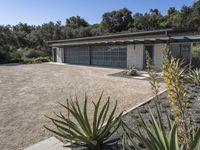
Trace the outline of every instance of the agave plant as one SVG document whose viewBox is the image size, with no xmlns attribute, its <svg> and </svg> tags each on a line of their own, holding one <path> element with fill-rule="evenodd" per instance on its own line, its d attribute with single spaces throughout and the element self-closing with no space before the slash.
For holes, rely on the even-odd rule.
<svg viewBox="0 0 200 150">
<path fill-rule="evenodd" d="M 193 70 L 190 70 L 190 78 L 196 85 L 200 86 L 200 69 L 197 68 Z"/>
<path fill-rule="evenodd" d="M 129 67 L 128 72 L 127 70 L 127 75 L 132 76 L 139 76 L 139 74 L 136 68 L 134 67 Z"/>
<path fill-rule="evenodd" d="M 114 117 L 115 112 L 117 107 L 117 102 L 116 102 L 114 107 L 110 113 L 107 112 L 110 111 L 110 97 L 102 107 L 100 107 L 103 93 L 102 93 L 97 103 L 92 102 L 94 107 L 93 117 L 92 119 L 92 123 L 89 121 L 88 116 L 87 105 L 88 101 L 87 96 L 85 96 L 83 109 L 81 110 L 79 102 L 77 101 L 78 100 L 69 102 L 69 105 L 65 105 L 60 103 L 59 104 L 69 112 L 72 116 L 76 122 L 76 123 L 71 120 L 67 117 L 65 117 L 62 113 L 56 114 L 57 118 L 48 117 L 53 123 L 56 126 L 57 130 L 54 130 L 49 128 L 45 126 L 46 129 L 65 139 L 65 140 L 70 142 L 74 140 L 73 145 L 86 147 L 91 150 L 96 150 L 101 149 L 108 141 L 109 143 L 108 138 L 112 136 L 120 126 L 122 113 L 121 113 L 116 117 Z"/>
<path fill-rule="evenodd" d="M 126 150 L 132 150 L 130 149 L 140 150 L 142 149 L 140 145 L 142 144 L 146 149 L 151 150 L 200 150 L 200 128 L 195 128 L 195 132 L 191 132 L 193 138 L 189 140 L 191 140 L 188 148 L 186 148 L 186 145 L 182 144 L 179 143 L 177 131 L 177 127 L 174 121 L 172 121 L 167 113 L 166 112 L 168 126 L 168 130 L 166 130 L 162 119 L 161 118 L 161 111 L 160 111 L 158 106 L 156 104 L 156 111 L 154 114 L 150 108 L 150 120 L 146 123 L 141 114 L 139 114 L 139 119 L 134 119 L 138 127 L 138 130 L 136 131 L 127 126 L 124 122 L 123 127 L 125 131 L 122 142 L 123 144 L 123 149 Z"/>
</svg>

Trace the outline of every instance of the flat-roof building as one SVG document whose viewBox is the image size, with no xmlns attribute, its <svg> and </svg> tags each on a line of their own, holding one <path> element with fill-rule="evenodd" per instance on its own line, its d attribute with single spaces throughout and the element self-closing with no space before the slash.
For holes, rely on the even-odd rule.
<svg viewBox="0 0 200 150">
<path fill-rule="evenodd" d="M 192 29 L 164 29 L 162 30 L 147 31 L 115 34 L 105 35 L 101 36 L 87 37 L 71 39 L 52 41 L 47 42 L 51 48 L 52 46 L 52 56 L 54 62 L 76 64 L 91 65 L 98 66 L 121 67 L 125 68 L 134 66 L 138 69 L 144 69 L 146 66 L 146 51 L 148 51 L 155 65 L 156 69 L 161 69 L 163 60 L 162 55 L 163 51 L 168 43 L 171 52 L 174 57 L 185 59 L 186 61 L 190 61 L 192 56 L 192 51 L 193 42 L 200 42 L 200 34 L 196 30 Z"/>
</svg>

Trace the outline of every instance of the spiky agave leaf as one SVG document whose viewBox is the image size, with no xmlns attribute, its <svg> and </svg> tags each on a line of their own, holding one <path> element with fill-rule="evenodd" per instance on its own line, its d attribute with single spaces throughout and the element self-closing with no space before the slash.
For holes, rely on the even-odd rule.
<svg viewBox="0 0 200 150">
<path fill-rule="evenodd" d="M 139 120 L 135 118 L 135 122 L 138 126 L 138 130 L 134 130 L 129 127 L 125 124 L 123 124 L 123 127 L 127 135 L 131 135 L 126 137 L 127 138 L 124 144 L 127 144 L 127 140 L 135 147 L 139 147 L 138 143 L 142 143 L 148 150 L 181 150 L 181 146 L 178 141 L 177 129 L 175 123 L 171 120 L 168 117 L 168 124 L 170 125 L 169 130 L 170 128 L 169 134 L 164 128 L 163 123 L 161 117 L 161 113 L 158 106 L 156 106 L 156 111 L 154 114 L 150 108 L 149 107 L 150 117 L 150 122 L 145 122 L 141 114 Z"/>
<path fill-rule="evenodd" d="M 190 146 L 191 150 L 200 150 L 200 128 L 196 128 L 196 130 L 194 134 L 194 137 L 191 143 L 190 142 Z"/>
<path fill-rule="evenodd" d="M 191 70 L 190 71 L 190 78 L 194 83 L 195 84 L 199 86 L 200 86 L 200 69 L 196 69 L 198 68 Z"/>
<path fill-rule="evenodd" d="M 93 102 L 94 110 L 93 119 L 92 123 L 89 122 L 87 108 L 88 97 L 85 94 L 85 99 L 83 108 L 81 111 L 80 105 L 77 99 L 75 100 L 77 101 L 71 101 L 68 106 L 60 103 L 59 104 L 68 111 L 77 123 L 75 123 L 61 113 L 59 114 L 55 114 L 57 118 L 54 118 L 46 116 L 46 117 L 52 121 L 55 126 L 56 126 L 57 130 L 54 130 L 49 128 L 45 126 L 46 129 L 52 132 L 57 135 L 62 137 L 68 141 L 74 141 L 77 143 L 81 143 L 77 145 L 82 145 L 94 149 L 98 147 L 98 146 L 108 142 L 108 138 L 113 135 L 113 134 L 119 127 L 120 126 L 122 113 L 120 113 L 115 119 L 114 116 L 117 106 L 117 101 L 111 113 L 107 113 L 110 109 L 110 97 L 105 103 L 102 107 L 100 107 L 103 94 L 103 91 L 97 103 Z"/>
</svg>

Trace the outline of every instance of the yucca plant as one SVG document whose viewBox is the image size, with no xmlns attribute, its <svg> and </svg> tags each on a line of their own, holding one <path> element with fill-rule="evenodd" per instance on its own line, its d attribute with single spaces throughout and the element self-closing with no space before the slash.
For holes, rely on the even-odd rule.
<svg viewBox="0 0 200 150">
<path fill-rule="evenodd" d="M 158 100 L 158 96 L 157 96 L 159 92 L 159 86 L 160 88 L 159 84 L 158 79 L 159 78 L 157 72 L 156 72 L 154 64 L 153 64 L 150 56 L 148 52 L 147 51 L 146 56 L 147 69 L 149 76 L 149 80 L 151 87 L 152 90 L 156 98 L 156 100 Z"/>
<path fill-rule="evenodd" d="M 200 86 L 200 69 L 196 68 L 197 69 L 190 70 L 190 78 L 193 82 L 195 84 L 199 86 Z"/>
<path fill-rule="evenodd" d="M 178 139 L 177 128 L 175 122 L 171 120 L 168 114 L 166 113 L 167 122 L 168 126 L 168 130 L 165 129 L 166 124 L 162 121 L 161 116 L 161 111 L 157 105 L 156 106 L 156 111 L 154 112 L 153 113 L 151 109 L 149 109 L 150 115 L 150 119 L 148 122 L 144 120 L 141 114 L 139 114 L 139 119 L 134 118 L 134 123 L 138 126 L 137 130 L 132 129 L 129 127 L 124 123 L 123 122 L 123 127 L 125 131 L 124 135 L 123 136 L 123 142 L 122 140 L 124 150 L 129 150 L 136 149 L 134 150 L 139 150 L 143 149 L 139 146 L 142 144 L 143 145 L 145 149 L 152 150 L 200 150 L 200 128 L 197 128 L 193 131 L 191 131 L 192 138 L 188 147 L 186 147 L 186 145 L 180 143 Z"/>
<path fill-rule="evenodd" d="M 182 144 L 186 144 L 188 147 L 191 138 L 190 131 L 193 126 L 192 121 L 191 123 L 192 118 L 191 114 L 188 110 L 187 108 L 189 105 L 188 99 L 187 90 L 184 84 L 185 83 L 184 76 L 184 72 L 186 72 L 186 68 L 183 64 L 185 63 L 179 59 L 174 58 L 171 54 L 169 50 L 170 49 L 165 49 L 164 51 L 163 60 L 163 77 L 167 87 L 167 96 L 168 96 L 171 107 L 172 113 L 173 116 L 178 129 L 178 137 Z"/>
<path fill-rule="evenodd" d="M 176 127 L 175 123 L 170 120 L 168 114 L 167 116 L 167 120 L 169 128 L 169 132 L 165 131 L 164 125 L 161 118 L 161 113 L 159 109 L 156 104 L 156 113 L 153 113 L 151 109 L 149 109 L 150 115 L 150 119 L 147 123 L 143 118 L 142 116 L 139 112 L 139 119 L 134 119 L 134 123 L 138 126 L 136 131 L 130 128 L 125 124 L 123 124 L 123 127 L 126 132 L 124 135 L 123 140 L 124 138 L 123 144 L 125 149 L 128 150 L 134 147 L 137 150 L 143 149 L 139 146 L 139 143 L 143 145 L 146 149 L 151 150 L 177 150 L 181 147 L 178 143 L 178 141 Z"/>
<path fill-rule="evenodd" d="M 83 109 L 81 110 L 79 102 L 77 101 L 78 100 L 69 102 L 69 105 L 66 105 L 59 103 L 66 111 L 70 113 L 70 114 L 76 122 L 74 122 L 60 112 L 61 113 L 57 114 L 55 112 L 56 118 L 49 117 L 47 116 L 53 123 L 56 126 L 57 130 L 54 130 L 49 128 L 45 126 L 46 129 L 63 138 L 67 141 L 69 142 L 74 141 L 72 146 L 74 145 L 78 146 L 82 146 L 86 147 L 90 150 L 98 150 L 102 149 L 102 146 L 107 144 L 108 142 L 109 144 L 108 138 L 112 136 L 119 127 L 121 122 L 121 117 L 122 113 L 120 113 L 115 119 L 114 115 L 117 107 L 117 102 L 116 102 L 114 107 L 110 113 L 107 112 L 110 111 L 110 97 L 102 107 L 100 107 L 103 93 L 102 93 L 97 103 L 92 102 L 94 107 L 93 117 L 92 119 L 92 123 L 89 122 L 87 108 L 88 99 L 87 96 L 85 96 Z"/>
</svg>

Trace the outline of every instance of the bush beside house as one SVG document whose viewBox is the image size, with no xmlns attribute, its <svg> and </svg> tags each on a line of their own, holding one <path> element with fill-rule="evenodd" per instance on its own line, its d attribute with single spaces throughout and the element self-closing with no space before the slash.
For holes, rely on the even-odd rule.
<svg viewBox="0 0 200 150">
<path fill-rule="evenodd" d="M 200 68 L 200 43 L 197 44 L 196 43 L 193 47 L 192 54 L 192 65 L 194 68 L 198 68 L 196 67 Z"/>
<path fill-rule="evenodd" d="M 24 49 L 21 48 L 17 50 L 16 53 L 12 53 L 9 55 L 5 55 L 4 59 L 0 59 L 0 64 L 3 63 L 17 63 L 30 64 L 46 62 L 50 62 L 51 60 L 51 58 L 42 51 L 38 50 L 24 48 L 26 49 Z M 3 55 L 2 53 L 1 55 Z"/>
</svg>

